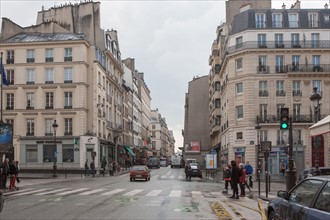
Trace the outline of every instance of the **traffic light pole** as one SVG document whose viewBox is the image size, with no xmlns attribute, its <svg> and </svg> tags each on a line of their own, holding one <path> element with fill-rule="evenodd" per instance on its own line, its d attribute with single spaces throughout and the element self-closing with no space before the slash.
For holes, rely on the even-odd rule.
<svg viewBox="0 0 330 220">
<path fill-rule="evenodd" d="M 291 190 L 296 184 L 296 169 L 294 168 L 293 153 L 293 136 L 292 134 L 293 130 L 292 121 L 292 117 L 289 117 L 289 170 L 287 171 L 286 186 L 287 191 Z"/>
</svg>

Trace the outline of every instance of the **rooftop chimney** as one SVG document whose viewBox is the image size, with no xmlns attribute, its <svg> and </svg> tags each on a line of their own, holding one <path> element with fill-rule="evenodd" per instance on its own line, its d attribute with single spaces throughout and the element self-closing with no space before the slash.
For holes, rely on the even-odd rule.
<svg viewBox="0 0 330 220">
<path fill-rule="evenodd" d="M 328 5 L 327 2 L 324 6 L 325 9 L 328 9 Z"/>
<path fill-rule="evenodd" d="M 283 10 L 287 7 L 286 6 L 283 2 L 282 8 Z"/>
</svg>

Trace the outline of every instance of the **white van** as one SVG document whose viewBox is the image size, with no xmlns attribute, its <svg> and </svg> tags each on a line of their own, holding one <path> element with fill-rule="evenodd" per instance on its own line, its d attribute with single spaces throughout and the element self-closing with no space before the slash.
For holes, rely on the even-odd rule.
<svg viewBox="0 0 330 220">
<path fill-rule="evenodd" d="M 160 166 L 165 166 L 166 168 L 167 164 L 167 159 L 165 158 L 161 158 L 159 159 L 160 161 Z"/>
</svg>

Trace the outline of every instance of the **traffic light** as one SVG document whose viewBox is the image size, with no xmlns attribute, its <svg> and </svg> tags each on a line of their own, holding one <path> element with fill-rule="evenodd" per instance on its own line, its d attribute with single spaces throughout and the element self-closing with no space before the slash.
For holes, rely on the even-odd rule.
<svg viewBox="0 0 330 220">
<path fill-rule="evenodd" d="M 280 129 L 285 130 L 289 129 L 289 108 L 281 108 L 280 111 Z"/>
</svg>

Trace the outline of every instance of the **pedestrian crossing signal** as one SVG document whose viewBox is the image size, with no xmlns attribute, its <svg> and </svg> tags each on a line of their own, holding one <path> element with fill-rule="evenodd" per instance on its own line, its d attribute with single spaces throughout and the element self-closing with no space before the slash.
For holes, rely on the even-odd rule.
<svg viewBox="0 0 330 220">
<path fill-rule="evenodd" d="M 285 130 L 289 129 L 289 108 L 281 108 L 280 113 L 281 113 L 280 116 L 280 129 Z"/>
</svg>

